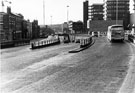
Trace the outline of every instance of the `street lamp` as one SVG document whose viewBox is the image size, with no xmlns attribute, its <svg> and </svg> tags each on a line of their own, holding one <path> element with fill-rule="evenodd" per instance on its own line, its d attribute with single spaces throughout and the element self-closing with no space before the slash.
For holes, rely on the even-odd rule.
<svg viewBox="0 0 135 93">
<path fill-rule="evenodd" d="M 45 1 L 43 0 L 43 24 L 45 27 L 45 3 L 44 5 Z"/>
<path fill-rule="evenodd" d="M 69 13 L 68 8 L 69 6 L 67 4 L 67 25 L 68 23 L 68 19 Z"/>
<path fill-rule="evenodd" d="M 50 16 L 51 18 L 51 22 L 50 20 L 51 24 L 51 28 L 52 26 L 52 16 Z"/>
<path fill-rule="evenodd" d="M 134 4 L 134 14 L 135 12 L 135 0 L 133 0 Z"/>
</svg>

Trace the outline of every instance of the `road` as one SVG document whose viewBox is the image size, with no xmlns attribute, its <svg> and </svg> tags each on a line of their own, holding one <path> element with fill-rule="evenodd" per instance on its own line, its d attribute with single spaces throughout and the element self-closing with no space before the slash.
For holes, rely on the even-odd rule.
<svg viewBox="0 0 135 93">
<path fill-rule="evenodd" d="M 134 56 L 135 47 L 128 42 L 119 43 L 119 42 L 112 43 L 108 42 L 106 38 L 104 37 L 98 37 L 100 38 L 95 38 L 95 44 L 93 45 L 89 48 L 85 50 L 78 53 L 68 53 L 68 51 L 73 49 L 77 47 L 77 45 L 75 44 L 64 44 L 56 46 L 49 47 L 41 49 L 34 50 L 30 50 L 28 46 L 19 47 L 10 49 L 5 49 L 0 52 L 2 53 L 1 60 L 1 73 L 2 79 L 1 88 L 2 93 L 118 93 L 129 70 L 130 66 L 130 62 L 135 60 L 131 60 Z"/>
</svg>

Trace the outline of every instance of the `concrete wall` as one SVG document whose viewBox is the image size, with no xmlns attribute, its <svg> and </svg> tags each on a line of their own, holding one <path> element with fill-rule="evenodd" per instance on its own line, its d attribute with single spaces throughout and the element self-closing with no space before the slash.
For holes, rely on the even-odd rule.
<svg viewBox="0 0 135 93">
<path fill-rule="evenodd" d="M 132 13 L 130 16 L 130 20 L 131 24 L 135 24 L 135 13 Z"/>
<path fill-rule="evenodd" d="M 108 26 L 113 25 L 117 22 L 114 20 L 93 20 L 89 22 L 89 28 L 90 26 L 89 31 L 101 31 L 102 32 L 107 31 L 108 27 Z M 119 20 L 118 23 L 118 24 L 122 24 L 123 26 L 123 20 Z"/>
<path fill-rule="evenodd" d="M 135 34 L 135 13 L 132 13 L 130 16 L 130 24 L 132 25 L 132 29 L 131 33 L 134 34 Z M 133 24 L 134 24 L 134 25 L 133 26 Z"/>
</svg>

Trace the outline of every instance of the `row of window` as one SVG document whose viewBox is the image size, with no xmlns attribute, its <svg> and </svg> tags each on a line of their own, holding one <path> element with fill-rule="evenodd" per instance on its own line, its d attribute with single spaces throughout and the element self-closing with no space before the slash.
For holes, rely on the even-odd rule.
<svg viewBox="0 0 135 93">
<path fill-rule="evenodd" d="M 107 14 L 107 16 L 116 16 L 116 14 Z M 126 16 L 124 14 L 120 14 L 117 16 Z"/>
<path fill-rule="evenodd" d="M 120 9 L 122 10 L 118 9 L 118 12 L 126 12 L 130 10 Z M 106 10 L 106 12 L 116 12 L 116 10 L 113 10 L 109 9 L 111 10 Z"/>
<path fill-rule="evenodd" d="M 118 3 L 123 4 L 129 4 L 129 0 L 125 1 L 118 1 Z M 105 3 L 110 4 L 116 4 L 116 1 L 108 1 Z"/>
<path fill-rule="evenodd" d="M 118 6 L 118 8 L 129 8 L 129 6 Z M 106 8 L 116 8 L 116 6 L 106 6 Z"/>
<path fill-rule="evenodd" d="M 94 14 L 103 14 L 103 12 L 97 12 L 99 13 L 95 12 L 93 13 L 91 13 L 91 15 Z"/>
</svg>

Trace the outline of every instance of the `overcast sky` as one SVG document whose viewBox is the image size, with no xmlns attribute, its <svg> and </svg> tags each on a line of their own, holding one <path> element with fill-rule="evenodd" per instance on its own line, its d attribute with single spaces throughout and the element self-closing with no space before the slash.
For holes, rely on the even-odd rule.
<svg viewBox="0 0 135 93">
<path fill-rule="evenodd" d="M 86 0 L 44 0 L 45 2 L 45 24 L 51 24 L 51 15 L 52 17 L 52 24 L 57 24 L 62 23 L 67 21 L 67 5 L 69 6 L 68 8 L 69 14 L 68 19 L 71 20 L 75 21 L 82 20 L 83 20 L 83 2 Z M 30 19 L 32 21 L 33 19 L 37 19 L 39 22 L 39 24 L 43 24 L 43 0 L 7 0 L 12 2 L 11 6 L 12 10 L 12 12 L 17 13 L 21 13 L 24 17 L 26 19 Z M 96 3 L 103 3 L 103 0 L 89 0 L 89 4 Z M 8 4 L 9 3 L 4 3 L 5 5 L 5 9 Z M 131 3 L 133 3 L 132 1 Z M 1 1 L 3 0 L 0 0 Z"/>
</svg>

